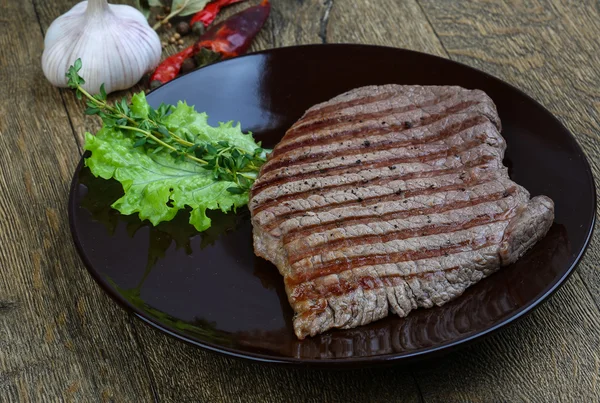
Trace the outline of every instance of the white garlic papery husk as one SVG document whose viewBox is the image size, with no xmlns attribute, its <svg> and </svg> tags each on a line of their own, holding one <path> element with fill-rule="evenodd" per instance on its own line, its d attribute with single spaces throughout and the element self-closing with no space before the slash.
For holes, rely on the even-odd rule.
<svg viewBox="0 0 600 403">
<path fill-rule="evenodd" d="M 78 3 L 66 13 L 56 19 L 49 27 L 44 40 L 44 51 L 42 57 L 42 66 L 45 77 L 55 86 L 67 87 L 67 79 L 65 74 L 79 57 L 82 61 L 82 68 L 78 74 L 86 80 L 82 88 L 95 95 L 103 82 L 107 93 L 131 87 L 139 81 L 145 73 L 150 71 L 159 64 L 161 53 L 161 45 L 159 37 L 149 25 L 145 17 L 135 8 L 125 5 L 108 4 L 106 0 L 90 0 Z"/>
</svg>

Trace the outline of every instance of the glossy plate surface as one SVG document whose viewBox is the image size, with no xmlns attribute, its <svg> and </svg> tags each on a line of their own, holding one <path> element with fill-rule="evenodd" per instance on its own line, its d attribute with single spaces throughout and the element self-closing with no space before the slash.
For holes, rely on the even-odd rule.
<svg viewBox="0 0 600 403">
<path fill-rule="evenodd" d="M 230 120 L 241 121 L 244 131 L 249 130 L 268 147 L 274 146 L 290 125 L 312 105 L 359 86 L 390 83 L 432 85 L 456 85 L 484 90 L 496 102 L 508 145 L 505 162 L 513 179 L 535 195 L 546 194 L 556 202 L 556 220 L 548 235 L 522 259 L 468 289 L 462 297 L 442 307 L 416 310 L 406 319 L 391 317 L 357 329 L 332 331 L 299 342 L 292 332 L 292 312 L 276 267 L 253 255 L 251 231 L 247 210 L 235 215 L 213 215 L 214 226 L 206 233 L 196 234 L 182 213 L 174 221 L 154 227 L 134 217 L 122 216 L 108 206 L 122 194 L 119 183 L 94 178 L 81 163 L 73 179 L 69 209 L 73 238 L 88 270 L 111 297 L 149 324 L 180 339 L 211 350 L 260 361 L 323 366 L 365 365 L 429 356 L 480 337 L 516 319 L 539 304 L 564 282 L 583 254 L 593 227 L 596 198 L 593 179 L 586 158 L 571 134 L 547 110 L 519 90 L 484 73 L 448 60 L 400 49 L 354 45 L 324 45 L 276 49 L 215 64 L 179 78 L 149 94 L 150 104 L 173 103 L 184 100 L 209 114 L 211 124 Z"/>
</svg>

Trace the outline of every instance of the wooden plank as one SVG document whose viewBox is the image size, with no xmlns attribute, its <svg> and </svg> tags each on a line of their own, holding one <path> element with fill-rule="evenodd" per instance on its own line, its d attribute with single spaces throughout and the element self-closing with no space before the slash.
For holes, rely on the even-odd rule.
<svg viewBox="0 0 600 403">
<path fill-rule="evenodd" d="M 59 92 L 44 79 L 40 64 L 43 39 L 32 2 L 0 2 L 0 14 L 4 23 L 0 38 L 0 89 L 3 99 L 0 103 L 0 191 L 3 196 L 0 201 L 0 323 L 0 401 L 98 401 L 115 399 L 152 400 L 150 384 L 127 317 L 103 293 L 87 273 L 75 252 L 69 229 L 66 209 L 70 179 L 80 156 Z"/>
<path fill-rule="evenodd" d="M 147 352 L 161 399 L 168 401 L 235 402 L 300 402 L 304 403 L 373 401 L 390 402 L 420 402 L 420 397 L 414 380 L 407 370 L 398 367 L 347 371 L 305 370 L 251 363 L 237 359 L 228 358 L 174 341 L 163 334 L 153 330 L 145 331 L 140 330 L 146 346 L 152 347 Z"/>
<path fill-rule="evenodd" d="M 418 4 L 414 0 L 406 1 L 389 0 L 371 1 L 333 0 L 327 30 L 327 42 L 334 43 L 358 43 L 405 48 L 441 56 L 447 55 Z"/>
</svg>

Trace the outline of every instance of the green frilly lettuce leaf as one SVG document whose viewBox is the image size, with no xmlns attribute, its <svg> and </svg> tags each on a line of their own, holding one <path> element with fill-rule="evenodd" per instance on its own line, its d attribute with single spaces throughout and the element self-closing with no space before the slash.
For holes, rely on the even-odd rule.
<svg viewBox="0 0 600 403">
<path fill-rule="evenodd" d="M 91 156 L 85 159 L 85 163 L 94 175 L 107 180 L 113 178 L 122 183 L 124 195 L 113 203 L 112 207 L 124 215 L 138 214 L 140 219 L 147 219 L 154 225 L 174 218 L 178 211 L 189 206 L 191 210 L 189 222 L 199 231 L 203 231 L 210 227 L 211 221 L 205 211 L 210 210 L 231 211 L 248 203 L 248 192 L 233 194 L 226 190 L 236 183 L 220 180 L 215 180 L 210 170 L 206 170 L 194 161 L 176 159 L 167 152 L 152 153 L 143 147 L 133 147 L 135 140 L 131 135 L 110 127 L 104 127 L 94 135 L 86 132 L 84 149 L 91 152 Z M 259 147 L 250 133 L 243 133 L 239 124 L 221 123 L 217 127 L 209 126 L 206 113 L 196 112 L 193 107 L 183 102 L 179 102 L 169 115 L 162 120 L 171 131 L 192 142 L 196 139 L 214 142 L 224 140 L 250 153 Z M 131 112 L 138 118 L 148 117 L 149 109 L 144 93 L 139 93 L 132 97 Z"/>
</svg>

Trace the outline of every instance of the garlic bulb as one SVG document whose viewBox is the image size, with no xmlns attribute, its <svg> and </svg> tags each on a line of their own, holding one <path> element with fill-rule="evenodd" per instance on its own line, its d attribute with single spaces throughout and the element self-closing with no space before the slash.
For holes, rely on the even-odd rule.
<svg viewBox="0 0 600 403">
<path fill-rule="evenodd" d="M 103 82 L 107 93 L 128 88 L 137 83 L 144 74 L 158 65 L 161 55 L 161 45 L 158 35 L 149 25 L 145 17 L 136 9 L 130 6 L 108 4 L 106 0 L 90 0 L 78 3 L 66 13 L 56 19 L 49 27 L 44 40 L 44 51 L 42 57 L 42 66 L 45 77 L 55 86 L 66 87 L 67 81 L 65 74 L 68 68 L 80 57 L 84 65 L 80 73 L 85 80 L 84 89 L 95 95 Z"/>
</svg>

